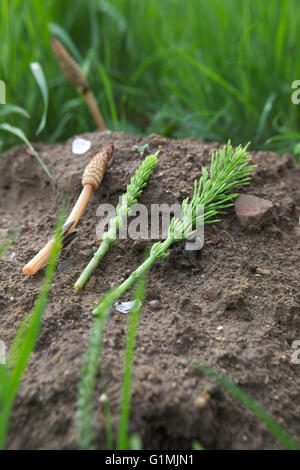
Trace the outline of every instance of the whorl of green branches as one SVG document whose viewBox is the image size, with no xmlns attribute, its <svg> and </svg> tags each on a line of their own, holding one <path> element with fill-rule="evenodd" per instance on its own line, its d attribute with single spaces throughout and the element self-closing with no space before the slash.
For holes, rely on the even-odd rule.
<svg viewBox="0 0 300 470">
<path fill-rule="evenodd" d="M 193 234 L 192 230 L 192 226 L 198 223 L 210 224 L 222 221 L 218 218 L 213 218 L 218 214 L 224 213 L 224 209 L 228 208 L 234 204 L 234 199 L 239 195 L 233 191 L 237 188 L 248 184 L 251 178 L 250 174 L 255 165 L 249 166 L 251 158 L 247 151 L 249 143 L 244 147 L 238 146 L 234 152 L 230 140 L 228 144 L 211 155 L 211 165 L 209 175 L 206 168 L 202 166 L 202 175 L 199 181 L 195 180 L 194 185 L 194 193 L 192 199 L 186 198 L 182 203 L 182 220 L 174 218 L 171 222 L 169 228 L 169 236 L 173 237 L 175 241 L 188 238 Z M 198 215 L 197 208 L 203 206 L 203 213 Z"/>
<path fill-rule="evenodd" d="M 221 219 L 214 217 L 218 214 L 224 214 L 226 209 L 234 204 L 234 200 L 238 195 L 234 190 L 239 187 L 249 184 L 251 178 L 250 174 L 256 165 L 249 165 L 251 158 L 247 151 L 249 143 L 244 147 L 238 146 L 234 152 L 230 140 L 228 144 L 213 154 L 211 158 L 211 165 L 209 174 L 205 167 L 202 167 L 202 175 L 199 180 L 194 182 L 194 191 L 192 199 L 186 198 L 182 203 L 182 218 L 173 218 L 170 223 L 168 233 L 168 238 L 163 242 L 158 242 L 153 245 L 150 254 L 153 257 L 157 260 L 165 259 L 168 255 L 166 249 L 174 242 L 192 237 L 196 233 L 192 228 L 196 225 L 216 223 L 221 221 Z M 204 211 L 198 211 L 201 207 Z"/>
</svg>

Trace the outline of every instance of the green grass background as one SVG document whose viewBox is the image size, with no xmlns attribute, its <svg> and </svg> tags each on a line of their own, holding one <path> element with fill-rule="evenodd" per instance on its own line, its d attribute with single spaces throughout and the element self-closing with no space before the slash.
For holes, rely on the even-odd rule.
<svg viewBox="0 0 300 470">
<path fill-rule="evenodd" d="M 145 135 L 154 132 L 175 138 L 192 136 L 224 142 L 230 137 L 235 145 L 251 140 L 253 147 L 279 148 L 284 150 L 298 150 L 299 106 L 291 104 L 291 83 L 300 77 L 300 9 L 298 0 L 146 0 L 1 0 L 0 31 L 1 44 L 0 65 L 0 78 L 7 84 L 7 102 L 24 107 L 31 115 L 31 119 L 16 115 L 0 118 L 22 128 L 31 140 L 36 140 L 35 134 L 43 109 L 41 95 L 29 67 L 30 62 L 38 60 L 43 68 L 49 89 L 50 97 L 47 126 L 37 139 L 49 142 L 64 139 L 72 135 L 95 129 L 93 121 L 80 96 L 66 81 L 53 56 L 49 43 L 49 23 L 59 24 L 73 39 L 73 52 L 81 62 L 100 105 L 109 128 Z M 1 133 L 2 144 L 5 148 L 15 142 L 15 137 Z"/>
</svg>

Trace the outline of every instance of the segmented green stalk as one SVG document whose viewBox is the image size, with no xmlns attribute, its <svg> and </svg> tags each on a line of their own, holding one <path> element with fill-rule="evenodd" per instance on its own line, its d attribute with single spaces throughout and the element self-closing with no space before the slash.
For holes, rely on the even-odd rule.
<svg viewBox="0 0 300 470">
<path fill-rule="evenodd" d="M 250 180 L 250 174 L 254 166 L 249 166 L 250 158 L 247 152 L 247 146 L 243 148 L 239 146 L 234 153 L 230 143 L 211 157 L 210 178 L 206 169 L 202 168 L 202 175 L 199 182 L 195 181 L 193 198 L 189 204 L 188 198 L 182 202 L 183 220 L 175 218 L 171 220 L 167 239 L 163 242 L 158 242 L 153 245 L 149 256 L 123 283 L 108 292 L 93 312 L 96 316 L 91 330 L 89 342 L 85 355 L 84 366 L 81 374 L 82 378 L 79 387 L 79 395 L 77 417 L 77 426 L 79 439 L 79 448 L 91 448 L 93 437 L 92 429 L 95 392 L 94 391 L 104 328 L 109 316 L 110 309 L 114 302 L 124 293 L 142 276 L 146 273 L 155 262 L 168 256 L 167 250 L 176 240 L 189 238 L 193 233 L 193 224 L 197 221 L 202 223 L 216 222 L 220 219 L 213 219 L 216 214 L 225 208 L 231 206 L 237 194 L 232 192 L 236 187 L 248 184 Z M 204 214 L 198 216 L 196 209 L 199 204 L 204 204 Z"/>
<path fill-rule="evenodd" d="M 132 286 L 140 276 L 145 274 L 156 261 L 166 258 L 170 254 L 166 251 L 175 241 L 184 240 L 195 234 L 193 227 L 196 223 L 200 224 L 215 223 L 221 220 L 214 217 L 234 204 L 234 200 L 238 195 L 238 193 L 231 192 L 238 187 L 249 184 L 251 178 L 250 173 L 255 166 L 248 165 L 251 159 L 247 151 L 249 143 L 244 147 L 240 146 L 233 151 L 230 140 L 227 145 L 213 154 L 211 158 L 210 177 L 206 168 L 202 167 L 202 175 L 199 182 L 195 181 L 194 186 L 194 192 L 192 200 L 185 199 L 182 204 L 182 219 L 173 218 L 170 223 L 167 239 L 163 242 L 158 242 L 153 245 L 148 258 L 122 283 L 115 289 L 114 296 L 115 301 Z M 101 303 L 93 310 L 93 314 L 97 315 L 101 309 Z M 197 208 L 203 204 L 203 214 L 198 215 Z"/>
<path fill-rule="evenodd" d="M 106 253 L 111 245 L 115 242 L 117 233 L 122 224 L 125 217 L 129 216 L 131 212 L 131 208 L 137 201 L 148 181 L 153 171 L 157 164 L 157 157 L 159 151 L 154 154 L 147 156 L 131 178 L 130 183 L 127 187 L 127 191 L 122 197 L 121 204 L 118 204 L 116 211 L 116 217 L 111 220 L 109 226 L 109 230 L 103 235 L 103 239 L 99 248 L 74 285 L 74 289 L 77 291 L 83 287 Z"/>
</svg>

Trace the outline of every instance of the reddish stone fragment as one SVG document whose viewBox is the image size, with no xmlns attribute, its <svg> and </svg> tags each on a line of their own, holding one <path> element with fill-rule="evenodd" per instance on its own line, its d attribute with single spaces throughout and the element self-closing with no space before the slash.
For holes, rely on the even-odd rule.
<svg viewBox="0 0 300 470">
<path fill-rule="evenodd" d="M 257 197 L 252 195 L 242 194 L 236 200 L 235 205 L 235 209 L 236 215 L 240 222 L 242 226 L 250 230 L 258 228 L 270 221 L 272 214 L 273 203 L 271 201 Z"/>
</svg>

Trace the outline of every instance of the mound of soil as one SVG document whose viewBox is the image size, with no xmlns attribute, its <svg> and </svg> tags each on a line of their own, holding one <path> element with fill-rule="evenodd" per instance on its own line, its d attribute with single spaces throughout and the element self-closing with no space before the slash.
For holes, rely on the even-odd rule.
<svg viewBox="0 0 300 470">
<path fill-rule="evenodd" d="M 227 394 L 191 366 L 191 359 L 197 358 L 218 369 L 252 396 L 299 442 L 300 406 L 300 365 L 292 362 L 292 343 L 300 338 L 300 313 L 299 260 L 300 238 L 298 219 L 300 208 L 300 171 L 288 156 L 281 158 L 273 153 L 253 152 L 253 161 L 259 166 L 254 170 L 252 183 L 241 191 L 273 202 L 272 214 L 263 226 L 253 231 L 241 226 L 232 207 L 221 223 L 206 227 L 204 247 L 197 258 L 191 257 L 180 243 L 174 246 L 169 257 L 153 267 L 148 276 L 146 300 L 141 316 L 134 367 L 130 432 L 140 434 L 145 449 L 191 449 L 193 440 L 197 440 L 208 449 L 278 449 L 280 445 L 256 418 Z M 132 146 L 149 144 L 149 151 L 160 150 L 158 167 L 140 199 L 150 210 L 151 203 L 175 203 L 192 194 L 194 179 L 200 177 L 202 165 L 209 166 L 211 152 L 218 148 L 218 144 L 208 144 L 192 139 L 172 141 L 153 134 L 145 139 L 120 133 L 97 132 L 82 135 L 93 142 L 91 149 L 82 156 L 71 154 L 71 139 L 65 143 L 52 145 L 37 144 L 36 148 L 53 175 L 51 181 L 24 147 L 16 147 L 2 155 L 0 183 L 1 204 L 0 211 L 2 237 L 10 229 L 19 230 L 20 236 L 1 261 L 0 337 L 9 347 L 24 314 L 30 311 L 43 283 L 44 269 L 33 277 L 26 277 L 21 269 L 51 235 L 55 223 L 57 207 L 64 191 L 68 192 L 70 208 L 81 190 L 82 171 L 88 161 L 104 144 L 115 144 L 115 157 L 99 189 L 92 197 L 78 227 L 79 237 L 61 254 L 38 343 L 22 382 L 13 410 L 8 445 L 9 449 L 68 449 L 76 447 L 74 417 L 79 369 L 92 320 L 91 309 L 108 289 L 124 280 L 141 262 L 141 243 L 130 240 L 117 240 L 82 292 L 75 294 L 72 286 L 98 244 L 96 229 L 99 219 L 96 215 L 97 206 L 102 202 L 117 203 L 135 169 L 143 159 Z M 111 407 L 113 429 L 117 429 L 127 317 L 113 309 L 105 335 L 102 362 Z M 103 402 L 97 400 L 95 422 L 98 448 L 106 448 Z M 100 374 L 96 391 L 99 399 L 104 390 Z M 131 300 L 131 291 L 122 300 Z"/>
</svg>

